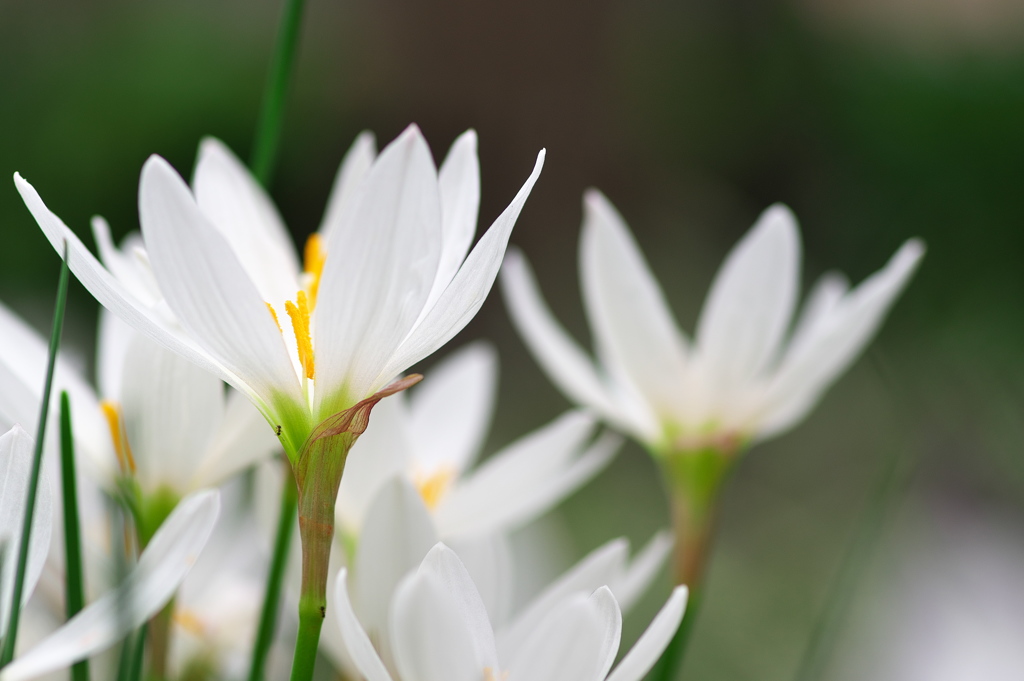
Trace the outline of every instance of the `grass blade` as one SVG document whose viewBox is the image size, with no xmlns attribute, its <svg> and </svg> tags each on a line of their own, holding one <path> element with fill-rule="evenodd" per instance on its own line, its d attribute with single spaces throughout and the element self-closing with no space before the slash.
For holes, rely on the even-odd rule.
<svg viewBox="0 0 1024 681">
<path fill-rule="evenodd" d="M 66 583 L 66 615 L 69 620 L 84 607 L 84 584 L 76 481 L 74 444 L 71 421 L 70 399 L 67 392 L 62 390 L 60 406 L 61 463 L 65 543 Z M 72 665 L 72 681 L 89 681 L 89 664 L 87 659 Z"/>
<path fill-rule="evenodd" d="M 34 458 L 30 478 L 26 504 L 26 509 L 18 553 L 17 565 L 10 609 L 9 627 L 0 654 L 0 667 L 5 666 L 13 659 L 19 622 L 21 605 L 36 498 L 41 469 L 43 446 L 49 411 L 49 406 L 56 358 L 60 343 L 67 297 L 69 274 L 67 246 L 65 244 L 49 346 L 48 362 L 35 443 Z"/>
</svg>

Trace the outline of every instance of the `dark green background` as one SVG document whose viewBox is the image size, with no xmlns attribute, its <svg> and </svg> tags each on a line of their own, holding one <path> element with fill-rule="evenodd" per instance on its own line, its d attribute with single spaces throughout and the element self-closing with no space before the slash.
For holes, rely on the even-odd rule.
<svg viewBox="0 0 1024 681">
<path fill-rule="evenodd" d="M 858 281 L 881 265 L 904 239 L 918 234 L 930 248 L 922 268 L 871 350 L 797 430 L 751 451 L 728 489 L 706 607 L 687 664 L 686 679 L 789 680 L 867 499 L 894 453 L 918 461 L 900 510 L 930 523 L 928 508 L 952 505 L 967 512 L 1018 518 L 1024 493 L 1024 313 L 1024 190 L 1024 22 L 1009 3 L 977 3 L 967 20 L 953 13 L 956 3 L 879 3 L 751 1 L 521 2 L 310 1 L 272 194 L 299 240 L 317 226 L 337 162 L 357 132 L 369 128 L 385 143 L 410 122 L 419 122 L 438 157 L 467 126 L 479 130 L 483 180 L 482 226 L 487 226 L 513 196 L 541 147 L 548 148 L 548 163 L 512 238 L 530 257 L 556 314 L 583 340 L 587 333 L 578 296 L 575 253 L 583 188 L 597 185 L 628 219 L 686 329 L 691 329 L 712 274 L 726 251 L 772 201 L 789 203 L 802 221 L 806 282 L 834 266 Z M 200 136 L 215 134 L 247 158 L 280 7 L 270 1 L 96 2 L 0 0 L 0 175 L 20 171 L 64 220 L 85 236 L 91 215 L 105 215 L 118 235 L 137 228 L 135 196 L 139 169 L 149 153 L 160 153 L 188 176 Z M 639 540 L 667 522 L 653 466 L 639 448 L 630 444 L 609 470 L 563 507 L 576 553 L 624 532 Z M 547 421 L 568 406 L 531 361 L 507 320 L 498 296 L 452 345 L 481 335 L 497 342 L 503 359 L 502 389 L 491 449 Z M 59 264 L 10 184 L 0 186 L 0 298 L 42 327 L 49 314 Z M 71 344 L 89 358 L 96 305 L 76 286 L 69 315 Z M 668 587 L 663 585 L 627 622 L 627 639 L 635 636 Z M 854 600 L 870 598 L 870 579 Z"/>
</svg>

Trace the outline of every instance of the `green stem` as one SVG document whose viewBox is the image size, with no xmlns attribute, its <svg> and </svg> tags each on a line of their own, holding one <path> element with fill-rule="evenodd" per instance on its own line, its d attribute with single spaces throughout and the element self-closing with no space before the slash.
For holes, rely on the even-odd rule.
<svg viewBox="0 0 1024 681">
<path fill-rule="evenodd" d="M 316 597 L 304 597 L 300 599 L 299 617 L 300 617 L 290 681 L 310 681 L 313 676 L 320 634 L 324 617 L 322 607 Z"/>
<path fill-rule="evenodd" d="M 276 627 L 284 575 L 295 523 L 297 508 L 297 496 L 295 482 L 286 460 L 283 464 L 285 472 L 274 550 L 267 581 L 256 640 L 254 645 L 249 677 L 249 681 L 262 681 L 264 676 L 266 661 Z"/>
<path fill-rule="evenodd" d="M 8 629 L 0 656 L 0 668 L 10 663 L 14 655 L 31 534 L 35 508 L 35 504 L 41 469 L 43 446 L 49 412 L 49 407 L 55 364 L 61 336 L 67 297 L 69 274 L 67 246 L 65 242 L 63 262 L 61 268 L 49 347 L 48 361 L 35 443 L 34 457 L 28 486 L 25 512 L 19 546 L 18 560 L 13 588 Z"/>
<path fill-rule="evenodd" d="M 80 525 L 78 507 L 72 426 L 69 396 L 64 390 L 61 394 L 60 412 L 61 454 L 66 576 L 66 615 L 69 620 L 84 607 L 84 583 L 81 552 Z M 72 665 L 72 681 L 89 681 L 90 676 L 88 660 L 83 660 Z"/>
<path fill-rule="evenodd" d="M 175 606 L 175 602 L 173 598 L 160 612 L 148 622 L 148 633 L 150 666 L 149 677 L 152 681 L 164 681 L 167 677 L 167 668 L 169 652 L 172 620 Z M 141 656 L 141 641 L 140 643 L 140 658 Z"/>
<path fill-rule="evenodd" d="M 281 21 L 271 68 L 259 116 L 251 166 L 255 176 L 265 187 L 269 184 L 278 149 L 283 118 L 284 104 L 298 44 L 298 38 L 304 4 L 304 0 L 286 0 L 283 16 Z"/>
</svg>

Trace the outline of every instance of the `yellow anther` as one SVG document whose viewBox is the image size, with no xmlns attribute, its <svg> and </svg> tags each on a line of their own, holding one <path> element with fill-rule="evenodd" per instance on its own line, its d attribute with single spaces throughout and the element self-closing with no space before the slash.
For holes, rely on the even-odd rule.
<svg viewBox="0 0 1024 681">
<path fill-rule="evenodd" d="M 269 312 L 275 323 L 280 332 L 283 333 L 283 330 L 280 324 L 280 322 L 275 310 L 269 302 L 265 302 Z"/>
<path fill-rule="evenodd" d="M 188 632 L 194 635 L 199 636 L 203 635 L 205 628 L 203 623 L 197 616 L 190 612 L 185 610 L 176 610 L 172 616 L 173 622 Z"/>
<path fill-rule="evenodd" d="M 484 677 L 484 681 L 506 681 L 509 675 L 509 671 L 503 671 L 497 674 L 495 672 L 491 667 L 486 667 L 483 669 Z"/>
<path fill-rule="evenodd" d="M 318 289 L 326 257 L 326 253 L 321 236 L 314 231 L 307 239 L 304 250 L 304 271 L 308 277 L 307 289 L 309 296 L 309 306 L 312 311 L 316 305 Z"/>
<path fill-rule="evenodd" d="M 455 470 L 449 466 L 443 466 L 427 476 L 418 474 L 414 476 L 414 483 L 426 506 L 431 510 L 435 509 L 443 497 L 455 476 Z"/>
<path fill-rule="evenodd" d="M 297 294 L 296 303 L 285 301 L 285 309 L 291 320 L 297 344 L 299 358 L 306 377 L 310 379 L 314 379 L 314 356 L 310 332 L 310 310 L 305 291 L 299 290 Z"/>
<path fill-rule="evenodd" d="M 120 409 L 116 402 L 109 400 L 101 400 L 100 407 L 105 417 L 110 431 L 115 451 L 122 473 L 128 473 L 135 474 L 136 466 L 126 434 L 123 429 Z"/>
</svg>

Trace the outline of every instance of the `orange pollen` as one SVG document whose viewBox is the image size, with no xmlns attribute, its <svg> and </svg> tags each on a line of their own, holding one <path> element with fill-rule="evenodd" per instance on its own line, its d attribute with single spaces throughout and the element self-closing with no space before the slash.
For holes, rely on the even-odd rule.
<svg viewBox="0 0 1024 681">
<path fill-rule="evenodd" d="M 116 402 L 109 400 L 101 400 L 100 407 L 105 417 L 110 431 L 115 451 L 122 473 L 128 473 L 135 474 L 136 466 L 126 434 L 123 429 L 120 409 Z"/>
<path fill-rule="evenodd" d="M 272 305 L 268 302 L 265 302 L 267 308 L 277 327 L 279 332 L 283 333 L 283 330 L 276 312 Z"/>
<path fill-rule="evenodd" d="M 435 509 L 442 499 L 455 476 L 455 470 L 449 466 L 443 466 L 429 475 L 422 475 L 418 474 L 414 476 L 414 484 L 419 492 L 426 506 L 431 510 Z"/>
<path fill-rule="evenodd" d="M 308 277 L 307 289 L 309 296 L 309 309 L 315 309 L 320 280 L 326 258 L 326 251 L 323 245 L 323 240 L 319 234 L 314 232 L 307 239 L 304 250 L 304 271 Z"/>
<path fill-rule="evenodd" d="M 204 633 L 205 628 L 202 621 L 193 614 L 187 611 L 175 611 L 172 618 L 175 623 L 193 635 L 200 636 Z"/>
<path fill-rule="evenodd" d="M 291 319 L 297 345 L 300 362 L 308 379 L 314 379 L 314 356 L 310 332 L 310 309 L 305 291 L 297 291 L 296 303 L 285 301 L 285 310 Z"/>
</svg>

